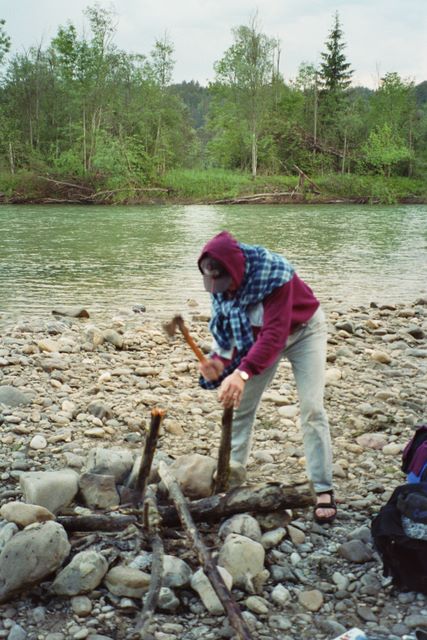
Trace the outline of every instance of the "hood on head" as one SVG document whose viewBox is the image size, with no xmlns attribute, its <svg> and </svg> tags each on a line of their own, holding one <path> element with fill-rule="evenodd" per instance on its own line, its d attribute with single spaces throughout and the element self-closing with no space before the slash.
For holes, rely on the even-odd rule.
<svg viewBox="0 0 427 640">
<path fill-rule="evenodd" d="M 212 258 L 220 263 L 225 269 L 231 277 L 234 284 L 238 288 L 242 283 L 245 271 L 245 259 L 238 242 L 228 231 L 222 231 L 207 242 L 203 248 L 198 260 L 198 267 L 202 274 L 204 273 L 200 263 L 207 257 Z"/>
</svg>

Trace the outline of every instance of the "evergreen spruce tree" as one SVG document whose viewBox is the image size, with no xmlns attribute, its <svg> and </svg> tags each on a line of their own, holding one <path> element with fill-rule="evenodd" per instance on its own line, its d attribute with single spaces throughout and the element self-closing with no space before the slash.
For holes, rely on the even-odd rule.
<svg viewBox="0 0 427 640">
<path fill-rule="evenodd" d="M 5 19 L 0 19 L 0 64 L 2 63 L 3 59 L 9 50 L 11 45 L 11 41 L 4 28 L 5 23 Z"/>
<path fill-rule="evenodd" d="M 343 51 L 346 45 L 343 39 L 343 32 L 340 24 L 338 11 L 335 15 L 334 25 L 325 44 L 327 51 L 320 53 L 323 61 L 320 65 L 320 78 L 325 92 L 340 93 L 347 89 L 351 82 L 351 77 L 353 73 Z"/>
</svg>

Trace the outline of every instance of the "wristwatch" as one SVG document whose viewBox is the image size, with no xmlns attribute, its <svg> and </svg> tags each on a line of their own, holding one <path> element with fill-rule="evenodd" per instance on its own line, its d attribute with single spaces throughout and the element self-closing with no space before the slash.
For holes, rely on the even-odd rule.
<svg viewBox="0 0 427 640">
<path fill-rule="evenodd" d="M 242 370 L 238 369 L 236 369 L 236 372 L 239 374 L 243 381 L 245 381 L 245 382 L 249 380 L 249 374 L 246 372 Z"/>
</svg>

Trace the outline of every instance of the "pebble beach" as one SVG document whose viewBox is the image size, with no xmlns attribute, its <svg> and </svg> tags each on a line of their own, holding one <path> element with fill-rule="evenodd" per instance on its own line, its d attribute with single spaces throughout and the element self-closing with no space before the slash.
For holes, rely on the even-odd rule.
<svg viewBox="0 0 427 640">
<path fill-rule="evenodd" d="M 397 591 L 382 573 L 382 563 L 372 543 L 370 523 L 396 486 L 406 481 L 401 469 L 401 454 L 416 425 L 426 421 L 427 377 L 427 297 L 408 303 L 345 307 L 330 301 L 326 310 L 329 328 L 325 397 L 333 444 L 335 489 L 339 512 L 334 524 L 321 527 L 313 522 L 311 508 L 269 518 L 251 514 L 261 530 L 258 542 L 263 549 L 263 579 L 249 589 L 237 580 L 231 589 L 254 640 L 332 640 L 353 626 L 362 629 L 369 638 L 389 640 L 414 639 L 417 628 L 427 630 L 427 597 L 418 593 Z M 86 318 L 59 313 L 43 319 L 25 318 L 4 328 L 0 335 L 0 506 L 26 500 L 21 477 L 29 473 L 72 469 L 77 476 L 84 471 L 92 451 L 97 448 L 127 450 L 133 461 L 141 454 L 153 406 L 166 411 L 157 452 L 173 461 L 186 454 L 198 454 L 215 459 L 219 445 L 222 409 L 214 392 L 199 388 L 197 359 L 179 334 L 170 339 L 150 311 L 136 313 L 130 309 L 100 321 L 87 310 Z M 132 527 L 124 532 L 68 535 L 69 550 L 61 566 L 37 584 L 23 584 L 0 604 L 0 638 L 11 640 L 121 640 L 130 636 L 144 597 L 129 590 L 125 575 L 122 592 L 104 577 L 91 589 L 68 596 L 51 589 L 55 577 L 79 549 L 94 550 L 104 557 L 106 573 L 118 565 L 150 574 L 149 552 L 142 553 L 138 537 Z M 252 451 L 247 470 L 247 484 L 278 482 L 296 484 L 306 480 L 297 398 L 290 367 L 283 361 L 271 387 L 265 392 L 257 417 Z M 149 637 L 158 640 L 182 640 L 234 638 L 228 618 L 208 608 L 190 582 L 199 567 L 196 555 L 180 529 L 165 552 L 186 562 L 190 572 L 181 582 L 171 581 L 150 626 Z M 194 339 L 207 354 L 209 347 L 208 317 L 198 311 L 197 303 L 189 300 L 185 318 Z M 213 555 L 220 554 L 224 541 L 219 524 L 198 526 Z M 15 519 L 0 518 L 0 592 L 5 579 L 4 550 L 13 538 L 9 526 Z M 80 508 L 73 501 L 67 512 Z M 15 524 L 14 536 L 24 528 Z"/>
</svg>

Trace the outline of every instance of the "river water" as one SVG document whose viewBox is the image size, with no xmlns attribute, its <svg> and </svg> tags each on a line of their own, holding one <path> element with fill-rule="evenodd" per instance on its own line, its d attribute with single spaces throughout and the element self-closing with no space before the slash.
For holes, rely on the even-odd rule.
<svg viewBox="0 0 427 640">
<path fill-rule="evenodd" d="M 92 316 L 110 317 L 137 304 L 145 305 L 148 313 L 163 318 L 189 311 L 188 299 L 197 300 L 201 312 L 209 310 L 209 296 L 204 292 L 196 264 L 200 249 L 207 240 L 225 228 L 245 242 L 263 245 L 286 256 L 324 304 L 342 306 L 411 302 L 418 297 L 427 296 L 427 206 L 300 206 L 206 206 L 202 205 L 180 206 L 4 206 L 0 208 L 0 324 L 28 317 L 48 317 L 56 306 L 70 305 L 85 306 Z"/>
</svg>

